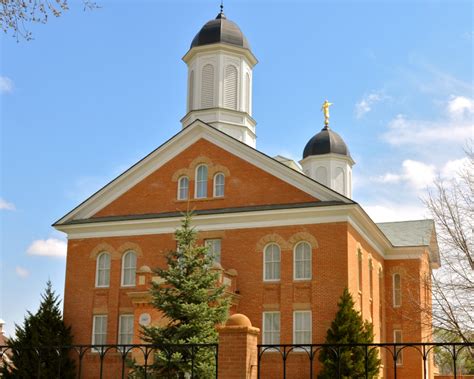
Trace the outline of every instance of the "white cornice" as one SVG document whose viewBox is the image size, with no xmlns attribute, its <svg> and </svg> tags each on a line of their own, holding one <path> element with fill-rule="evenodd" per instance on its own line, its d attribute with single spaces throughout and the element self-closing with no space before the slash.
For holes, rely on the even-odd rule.
<svg viewBox="0 0 474 379">
<path fill-rule="evenodd" d="M 182 58 L 183 61 L 188 64 L 192 60 L 194 56 L 204 53 L 205 54 L 211 52 L 219 52 L 217 51 L 233 54 L 239 57 L 244 56 L 250 66 L 253 67 L 259 62 L 252 52 L 248 49 L 229 44 L 223 43 L 215 43 L 213 44 L 204 45 L 191 48 Z"/>
<path fill-rule="evenodd" d="M 55 223 L 60 224 L 73 220 L 90 218 L 100 210 L 169 161 L 178 154 L 201 138 L 205 139 L 229 152 L 309 194 L 320 200 L 327 201 L 337 201 L 350 202 L 350 200 L 300 173 L 244 144 L 222 132 L 196 119 L 196 121 L 191 124 L 140 161 L 108 184 Z"/>
</svg>

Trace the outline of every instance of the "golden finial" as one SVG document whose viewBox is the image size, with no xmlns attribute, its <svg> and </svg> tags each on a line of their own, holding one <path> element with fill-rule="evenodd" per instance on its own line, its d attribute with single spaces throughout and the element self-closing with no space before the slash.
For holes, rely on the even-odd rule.
<svg viewBox="0 0 474 379">
<path fill-rule="evenodd" d="M 329 126 L 329 107 L 333 105 L 334 104 L 327 101 L 326 99 L 322 106 L 321 111 L 323 111 L 325 119 L 325 128 L 326 130 Z"/>
</svg>

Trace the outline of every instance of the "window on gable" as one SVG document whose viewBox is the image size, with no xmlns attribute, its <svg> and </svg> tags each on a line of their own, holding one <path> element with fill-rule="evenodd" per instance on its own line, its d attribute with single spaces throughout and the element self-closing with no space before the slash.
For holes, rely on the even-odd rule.
<svg viewBox="0 0 474 379">
<path fill-rule="evenodd" d="M 262 344 L 280 344 L 280 312 L 263 312 L 263 325 Z"/>
<path fill-rule="evenodd" d="M 223 173 L 217 173 L 214 177 L 214 197 L 224 197 L 225 177 Z"/>
<path fill-rule="evenodd" d="M 103 252 L 98 255 L 97 259 L 96 272 L 96 287 L 109 287 L 110 281 L 110 254 L 106 252 Z"/>
<path fill-rule="evenodd" d="M 183 176 L 179 178 L 178 183 L 178 192 L 177 194 L 178 200 L 184 200 L 188 199 L 189 193 L 189 178 L 185 176 Z"/>
<path fill-rule="evenodd" d="M 197 167 L 196 172 L 196 186 L 195 197 L 198 198 L 206 198 L 207 196 L 207 185 L 208 173 L 208 169 L 206 165 L 201 165 Z"/>
<path fill-rule="evenodd" d="M 127 251 L 124 255 L 122 259 L 122 286 L 135 286 L 136 270 L 136 266 L 137 260 L 135 252 L 131 251 Z"/>
<path fill-rule="evenodd" d="M 277 244 L 273 243 L 266 246 L 264 250 L 264 280 L 273 281 L 280 279 L 280 267 L 281 253 L 280 248 Z"/>
<path fill-rule="evenodd" d="M 107 315 L 94 315 L 93 318 L 92 344 L 93 345 L 105 345 L 107 342 Z M 97 347 L 94 351 L 98 351 Z"/>
<path fill-rule="evenodd" d="M 401 305 L 402 300 L 401 287 L 401 278 L 400 274 L 396 273 L 394 274 L 393 275 L 393 306 L 396 307 L 400 307 Z"/>
<path fill-rule="evenodd" d="M 312 263 L 311 250 L 311 246 L 306 242 L 300 242 L 295 246 L 294 253 L 294 279 L 299 280 L 311 279 L 312 274 L 311 273 Z"/>
</svg>

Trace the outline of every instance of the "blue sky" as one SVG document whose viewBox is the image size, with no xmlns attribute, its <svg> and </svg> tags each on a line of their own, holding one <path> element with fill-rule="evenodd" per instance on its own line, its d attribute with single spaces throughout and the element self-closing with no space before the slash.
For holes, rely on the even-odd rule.
<svg viewBox="0 0 474 379">
<path fill-rule="evenodd" d="M 70 10 L 61 17 L 31 28 L 35 39 L 27 43 L 2 34 L 0 75 L 1 169 L 0 207 L 1 228 L 0 317 L 6 321 L 6 332 L 11 335 L 14 322 L 21 323 L 26 310 L 35 311 L 48 277 L 62 296 L 65 270 L 65 237 L 51 228 L 51 224 L 99 188 L 180 130 L 180 118 L 185 115 L 186 93 L 186 66 L 181 60 L 194 36 L 203 24 L 218 13 L 219 1 L 113 1 L 99 0 L 102 9 L 84 12 L 80 1 L 70 1 Z M 354 199 L 362 204 L 376 221 L 415 219 L 427 216 L 420 199 L 437 174 L 452 177 L 462 163 L 465 140 L 472 138 L 474 107 L 473 82 L 473 7 L 470 1 L 249 1 L 225 1 L 225 12 L 245 33 L 259 62 L 254 71 L 254 117 L 257 121 L 257 148 L 270 155 L 280 154 L 299 160 L 306 142 L 324 125 L 320 105 L 326 98 L 335 104 L 331 109 L 331 127 L 344 137 L 354 159 Z"/>
</svg>

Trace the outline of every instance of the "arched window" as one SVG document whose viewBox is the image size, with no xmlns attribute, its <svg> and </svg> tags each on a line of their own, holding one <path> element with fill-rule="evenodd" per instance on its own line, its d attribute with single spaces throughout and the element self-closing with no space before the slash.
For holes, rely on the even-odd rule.
<svg viewBox="0 0 474 379">
<path fill-rule="evenodd" d="M 184 200 L 188 199 L 189 193 L 189 178 L 185 176 L 183 176 L 179 178 L 178 183 L 178 191 L 177 196 L 178 200 Z"/>
<path fill-rule="evenodd" d="M 225 67 L 224 80 L 224 108 L 237 109 L 237 87 L 238 75 L 236 67 L 233 65 L 229 65 Z"/>
<path fill-rule="evenodd" d="M 129 251 L 123 255 L 122 260 L 122 286 L 135 286 L 136 268 L 136 262 L 137 260 L 135 252 Z"/>
<path fill-rule="evenodd" d="M 304 280 L 311 279 L 311 270 L 312 266 L 311 247 L 309 243 L 305 242 L 300 242 L 295 246 L 294 253 L 294 279 L 299 280 Z"/>
<path fill-rule="evenodd" d="M 340 193 L 343 194 L 345 193 L 345 184 L 344 171 L 342 168 L 338 167 L 337 167 L 334 172 L 335 184 L 335 190 Z"/>
<path fill-rule="evenodd" d="M 401 287 L 401 278 L 400 274 L 396 273 L 394 274 L 393 275 L 393 306 L 396 307 L 400 307 L 401 305 L 402 300 Z"/>
<path fill-rule="evenodd" d="M 214 107 L 214 68 L 211 64 L 207 64 L 202 68 L 201 93 L 201 108 L 210 108 Z"/>
<path fill-rule="evenodd" d="M 264 280 L 273 281 L 280 280 L 280 271 L 281 253 L 280 248 L 276 243 L 271 243 L 265 247 L 264 252 Z"/>
<path fill-rule="evenodd" d="M 316 169 L 316 181 L 324 185 L 328 185 L 327 175 L 327 171 L 326 167 L 321 166 Z"/>
<path fill-rule="evenodd" d="M 206 198 L 207 196 L 207 185 L 208 169 L 206 165 L 201 165 L 197 167 L 196 172 L 196 182 L 195 197 L 198 198 Z"/>
<path fill-rule="evenodd" d="M 109 287 L 110 281 L 110 254 L 106 252 L 102 252 L 97 256 L 96 277 L 96 287 Z"/>
<path fill-rule="evenodd" d="M 190 111 L 193 109 L 194 105 L 194 70 L 191 70 L 189 77 L 188 94 L 188 111 Z"/>
<path fill-rule="evenodd" d="M 224 197 L 225 177 L 223 173 L 217 173 L 214 177 L 214 197 Z"/>
</svg>

